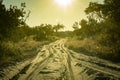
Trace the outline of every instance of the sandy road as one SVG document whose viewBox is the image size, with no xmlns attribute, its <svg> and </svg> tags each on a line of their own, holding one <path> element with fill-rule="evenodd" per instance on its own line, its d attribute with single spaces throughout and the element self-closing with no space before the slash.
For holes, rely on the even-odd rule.
<svg viewBox="0 0 120 80">
<path fill-rule="evenodd" d="M 14 78 L 10 80 L 120 80 L 120 66 L 117 65 L 101 59 L 94 57 L 88 56 L 74 52 L 71 50 L 67 49 L 64 45 L 67 40 L 68 39 L 60 39 L 62 40 L 57 40 L 57 41 L 52 43 L 48 45 L 46 45 L 41 49 L 36 57 L 30 64 L 27 68 L 25 72 L 26 73 L 20 73 L 17 75 L 18 77 L 14 79 Z"/>
<path fill-rule="evenodd" d="M 18 80 L 75 80 L 74 77 L 74 76 L 71 65 L 71 58 L 68 54 L 64 49 L 64 44 L 66 41 L 66 39 L 62 39 L 43 47 L 41 51 L 40 51 L 36 57 L 31 63 L 31 64 L 25 74 L 20 74 L 20 77 L 19 75 Z"/>
</svg>

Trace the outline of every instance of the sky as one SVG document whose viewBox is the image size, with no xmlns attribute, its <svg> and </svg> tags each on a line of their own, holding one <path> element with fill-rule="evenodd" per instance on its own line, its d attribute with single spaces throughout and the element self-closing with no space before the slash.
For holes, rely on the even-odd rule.
<svg viewBox="0 0 120 80">
<path fill-rule="evenodd" d="M 60 4 L 60 0 L 57 3 L 56 0 L 3 0 L 3 2 L 6 6 L 10 6 L 10 4 L 18 6 L 20 6 L 21 3 L 24 2 L 26 3 L 26 9 L 27 13 L 30 9 L 31 12 L 29 17 L 26 22 L 28 25 L 32 27 L 33 26 L 37 26 L 43 23 L 44 24 L 49 24 L 56 25 L 58 23 L 64 24 L 66 27 L 65 26 L 64 30 L 72 30 L 72 26 L 75 21 L 79 21 L 84 18 L 86 17 L 85 11 L 84 13 L 85 8 L 87 8 L 89 4 L 89 2 L 97 2 L 101 3 L 104 1 L 102 0 L 70 0 L 73 1 L 68 3 L 70 4 L 65 3 L 67 4 L 62 5 L 63 3 Z"/>
</svg>

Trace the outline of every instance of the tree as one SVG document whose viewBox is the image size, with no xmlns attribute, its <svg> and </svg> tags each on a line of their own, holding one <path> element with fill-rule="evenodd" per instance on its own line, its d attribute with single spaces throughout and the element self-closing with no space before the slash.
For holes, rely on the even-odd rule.
<svg viewBox="0 0 120 80">
<path fill-rule="evenodd" d="M 76 30 L 80 28 L 79 26 L 80 26 L 78 22 L 75 22 L 72 26 L 74 30 Z"/>
<path fill-rule="evenodd" d="M 42 24 L 39 26 L 34 26 L 36 27 L 32 28 L 33 32 L 33 35 L 35 35 L 35 39 L 38 40 L 45 40 L 49 38 L 51 36 L 52 36 L 54 31 L 52 25 L 50 24 Z"/>
<path fill-rule="evenodd" d="M 74 32 L 77 36 L 80 35 L 80 26 L 79 22 L 75 22 L 72 26 L 74 30 Z"/>
<path fill-rule="evenodd" d="M 95 2 L 90 2 L 88 9 L 87 7 L 85 11 L 87 15 L 88 14 L 94 13 L 93 14 L 98 16 L 99 16 L 99 17 L 107 20 L 108 19 L 113 21 L 116 22 L 117 25 L 120 25 L 120 3 L 119 5 L 120 1 L 120 0 L 104 0 L 104 4 L 100 4 Z"/>
<path fill-rule="evenodd" d="M 25 6 L 25 2 L 23 6 L 22 4 L 20 9 L 16 6 L 14 6 L 10 5 L 10 8 L 7 9 L 4 4 L 3 5 L 1 0 L 0 2 L 0 27 L 1 25 L 0 32 L 0 39 L 2 39 L 2 40 L 6 38 L 9 38 L 10 34 L 11 36 L 12 31 L 13 31 L 21 25 L 25 24 L 24 23 L 23 19 L 25 15 L 26 14 L 24 10 Z"/>
<path fill-rule="evenodd" d="M 89 16 L 93 15 L 93 17 L 89 19 L 88 24 L 92 24 L 91 25 L 93 28 L 94 26 L 93 31 L 97 33 L 100 28 L 100 32 L 101 31 L 98 35 L 100 37 L 96 37 L 100 39 L 97 39 L 100 43 L 101 44 L 105 46 L 108 46 L 114 48 L 115 51 L 113 52 L 119 53 L 120 51 L 120 0 L 104 0 L 104 3 L 102 4 L 94 2 L 90 2 L 89 6 L 87 7 L 85 11 L 88 16 L 91 17 Z M 100 21 L 96 21 L 100 19 L 101 19 Z M 102 25 L 102 27 L 99 26 Z"/>
<path fill-rule="evenodd" d="M 58 32 L 58 30 L 63 29 L 65 26 L 62 24 L 58 23 L 57 25 L 54 25 L 53 30 L 54 28 L 55 32 Z"/>
</svg>

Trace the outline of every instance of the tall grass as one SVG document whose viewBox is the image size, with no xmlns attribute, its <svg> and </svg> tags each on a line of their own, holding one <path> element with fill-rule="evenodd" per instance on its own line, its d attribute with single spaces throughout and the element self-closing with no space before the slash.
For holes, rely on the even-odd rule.
<svg viewBox="0 0 120 80">
<path fill-rule="evenodd" d="M 4 41 L 0 42 L 0 66 L 11 64 L 13 64 L 17 62 L 17 61 L 21 61 L 25 59 L 30 58 L 36 55 L 38 50 L 38 48 L 39 50 L 42 45 L 43 47 L 43 45 L 48 43 L 48 41 L 44 41 L 40 42 L 32 40 L 28 40 L 24 41 L 20 41 L 16 43 L 12 42 L 2 42 Z"/>
<path fill-rule="evenodd" d="M 84 40 L 80 40 L 77 38 L 73 38 L 71 39 L 72 38 L 68 39 L 67 43 L 65 44 L 67 48 L 68 47 L 70 49 L 72 49 L 76 51 L 77 52 L 79 52 L 87 55 L 100 57 L 101 58 L 109 60 L 115 62 L 120 62 L 120 58 L 119 60 L 120 57 L 120 54 L 116 52 L 115 51 L 114 47 L 112 46 L 105 46 L 100 44 L 99 41 L 98 41 L 88 38 L 82 39 Z"/>
</svg>

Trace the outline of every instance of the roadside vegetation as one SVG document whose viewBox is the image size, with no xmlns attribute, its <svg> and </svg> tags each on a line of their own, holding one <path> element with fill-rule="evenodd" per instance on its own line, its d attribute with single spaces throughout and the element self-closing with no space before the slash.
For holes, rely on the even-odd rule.
<svg viewBox="0 0 120 80">
<path fill-rule="evenodd" d="M 31 40 L 27 41 L 20 41 L 16 43 L 12 42 L 13 41 L 6 42 L 2 42 L 0 46 L 0 62 L 1 60 L 0 65 L 2 67 L 8 66 L 9 64 L 13 64 L 20 61 L 26 60 L 30 58 L 32 58 L 36 55 L 39 50 L 43 45 L 49 43 L 46 41 L 47 42 L 43 41 L 45 42 L 39 42 L 34 40 Z"/>
<path fill-rule="evenodd" d="M 104 0 L 104 3 L 90 2 L 88 7 L 85 10 L 85 14 L 86 12 L 87 18 L 85 19 L 80 20 L 82 21 L 76 22 L 73 25 L 75 37 L 69 40 L 66 44 L 66 46 L 79 52 L 81 52 L 81 51 L 87 54 L 88 55 L 95 55 L 100 57 L 106 59 L 116 62 L 120 62 L 120 29 L 120 1 L 118 0 Z"/>
<path fill-rule="evenodd" d="M 26 60 L 26 59 L 34 57 L 43 45 L 47 44 L 58 39 L 60 39 L 54 35 L 57 34 L 60 29 L 64 28 L 64 25 L 59 23 L 56 25 L 46 24 L 42 24 L 38 26 L 31 27 L 25 23 L 30 14 L 30 10 L 28 13 L 25 8 L 26 8 L 26 4 L 22 2 L 20 7 L 11 5 L 9 6 L 11 7 L 7 8 L 6 7 L 2 2 L 2 0 L 0 2 L 0 67 L 2 67 L 6 66 L 10 64 L 13 64 L 19 61 Z"/>
<path fill-rule="evenodd" d="M 74 50 L 78 52 L 82 52 L 87 55 L 96 56 L 116 62 L 120 62 L 120 13 L 120 0 L 104 0 L 104 3 L 90 2 L 88 7 L 85 9 L 86 17 L 86 18 L 78 22 L 75 22 L 72 27 L 74 28 L 74 31 L 60 31 L 61 28 L 62 30 L 65 26 L 64 25 L 59 23 L 55 25 L 47 24 L 39 24 L 41 25 L 31 27 L 25 23 L 31 12 L 29 11 L 27 12 L 25 8 L 26 8 L 26 4 L 22 2 L 20 7 L 11 5 L 8 9 L 4 4 L 3 5 L 2 0 L 0 2 L 0 66 L 6 65 L 9 63 L 14 63 L 17 61 L 19 61 L 35 56 L 37 52 L 40 48 L 43 45 L 61 38 L 69 37 L 67 42 L 66 45 L 67 47 Z"/>
<path fill-rule="evenodd" d="M 113 46 L 104 46 L 99 43 L 96 41 L 92 39 L 86 38 L 82 40 L 81 40 L 77 37 L 73 37 L 75 38 L 69 38 L 65 45 L 67 47 L 70 49 L 71 49 L 79 53 L 80 53 L 91 56 L 95 56 L 100 58 L 109 60 L 113 62 L 120 62 L 119 57 L 120 59 L 119 53 L 115 52 L 111 52 L 115 50 Z"/>
</svg>

